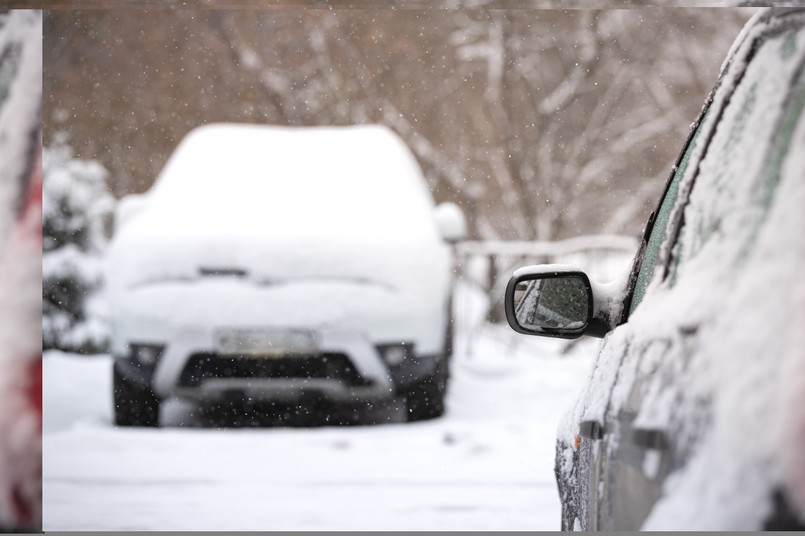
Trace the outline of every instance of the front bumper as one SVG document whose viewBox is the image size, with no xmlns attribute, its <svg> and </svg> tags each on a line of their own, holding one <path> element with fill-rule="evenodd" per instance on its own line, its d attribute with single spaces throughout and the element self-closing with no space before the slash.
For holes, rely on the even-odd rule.
<svg viewBox="0 0 805 536">
<path fill-rule="evenodd" d="M 295 400 L 311 392 L 335 401 L 386 399 L 435 370 L 442 353 L 446 319 L 441 300 L 414 299 L 412 294 L 392 291 L 380 286 L 334 281 L 283 284 L 263 287 L 237 280 L 152 284 L 120 295 L 112 318 L 113 352 L 133 368 L 136 362 L 129 354 L 133 343 L 163 347 L 161 355 L 147 376 L 151 389 L 161 398 L 176 396 L 202 401 L 231 398 L 234 394 L 257 400 Z M 296 358 L 285 356 L 270 357 L 222 356 L 215 353 L 221 342 L 217 334 L 230 329 L 260 332 L 304 331 L 316 334 L 315 354 Z M 309 362 L 312 373 L 276 373 L 260 369 L 251 375 L 243 371 L 259 361 L 271 369 L 281 360 L 291 369 L 304 359 Z M 317 360 L 338 356 L 347 359 L 350 374 L 325 374 L 315 370 Z M 398 365 L 388 365 L 383 356 L 383 345 L 406 342 L 411 354 Z M 228 359 L 240 359 L 240 363 L 232 363 L 237 372 L 220 369 Z"/>
<path fill-rule="evenodd" d="M 347 400 L 385 398 L 391 396 L 394 390 L 390 375 L 379 353 L 369 341 L 359 333 L 346 331 L 319 331 L 321 353 L 347 355 L 356 371 L 364 381 L 364 385 L 350 385 L 338 378 L 209 378 L 191 387 L 182 384 L 181 377 L 191 355 L 210 354 L 214 344 L 212 333 L 197 333 L 190 329 L 186 333 L 177 334 L 173 343 L 168 345 L 154 372 L 153 389 L 158 396 L 164 397 L 176 395 L 196 400 L 214 400 L 227 398 L 235 391 L 242 392 L 245 397 L 260 400 L 291 400 L 302 396 L 309 391 L 318 392 L 333 400 Z"/>
<path fill-rule="evenodd" d="M 320 354 L 313 356 L 270 358 L 234 358 L 218 356 L 213 352 L 214 342 L 210 333 L 203 330 L 187 329 L 166 346 L 159 360 L 154 367 L 142 367 L 127 359 L 120 359 L 121 370 L 136 376 L 138 383 L 149 383 L 158 397 L 177 396 L 197 401 L 211 401 L 226 400 L 235 397 L 260 401 L 293 401 L 312 394 L 334 401 L 380 400 L 393 397 L 402 386 L 415 382 L 433 371 L 440 356 L 410 356 L 398 366 L 391 367 L 386 364 L 379 349 L 363 335 L 355 331 L 331 330 L 319 332 Z M 249 373 L 249 369 L 260 370 L 256 373 Z"/>
</svg>

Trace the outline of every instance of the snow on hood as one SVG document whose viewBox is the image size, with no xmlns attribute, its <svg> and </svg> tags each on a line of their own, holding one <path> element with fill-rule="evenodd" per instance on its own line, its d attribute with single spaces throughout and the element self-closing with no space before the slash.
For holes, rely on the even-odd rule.
<svg viewBox="0 0 805 536">
<path fill-rule="evenodd" d="M 112 285 L 134 287 L 160 281 L 191 279 L 219 274 L 236 275 L 264 284 L 291 279 L 343 279 L 374 282 L 390 288 L 425 287 L 435 278 L 440 286 L 447 271 L 447 251 L 434 222 L 434 205 L 417 163 L 407 147 L 393 132 L 383 126 L 321 127 L 302 128 L 254 125 L 218 124 L 196 128 L 180 144 L 146 197 L 144 208 L 117 231 L 110 248 L 108 268 Z"/>
</svg>

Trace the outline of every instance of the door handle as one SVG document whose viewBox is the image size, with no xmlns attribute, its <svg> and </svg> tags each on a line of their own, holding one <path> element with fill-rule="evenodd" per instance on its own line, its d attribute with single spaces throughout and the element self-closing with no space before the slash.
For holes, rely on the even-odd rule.
<svg viewBox="0 0 805 536">
<path fill-rule="evenodd" d="M 604 434 L 604 429 L 600 422 L 595 420 L 589 420 L 580 422 L 580 428 L 579 435 L 586 438 L 595 440 L 602 439 Z"/>
<path fill-rule="evenodd" d="M 634 428 L 632 431 L 631 437 L 633 444 L 644 449 L 664 451 L 669 449 L 670 443 L 666 434 L 664 431 L 656 429 Z"/>
</svg>

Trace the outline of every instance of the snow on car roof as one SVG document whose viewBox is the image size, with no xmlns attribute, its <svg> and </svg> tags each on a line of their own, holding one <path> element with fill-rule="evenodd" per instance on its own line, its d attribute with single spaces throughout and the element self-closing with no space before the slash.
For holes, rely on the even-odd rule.
<svg viewBox="0 0 805 536">
<path fill-rule="evenodd" d="M 249 233 L 316 236 L 415 236 L 435 239 L 435 227 L 430 213 L 433 204 L 416 160 L 401 139 L 388 128 L 378 125 L 335 127 L 291 127 L 238 124 L 212 124 L 195 129 L 182 141 L 160 175 L 152 191 L 147 214 L 154 219 L 171 218 L 170 226 L 207 233 L 232 231 L 241 233 L 249 229 Z"/>
</svg>

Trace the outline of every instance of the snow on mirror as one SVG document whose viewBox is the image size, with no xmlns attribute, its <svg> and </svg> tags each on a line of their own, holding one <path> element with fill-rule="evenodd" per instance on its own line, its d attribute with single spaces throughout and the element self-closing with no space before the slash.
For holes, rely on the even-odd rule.
<svg viewBox="0 0 805 536">
<path fill-rule="evenodd" d="M 587 288 L 583 279 L 574 275 L 531 278 L 523 278 L 515 284 L 513 298 L 513 308 L 515 321 L 521 329 L 529 333 L 564 336 L 580 335 L 587 326 L 589 316 L 590 304 Z"/>
</svg>

